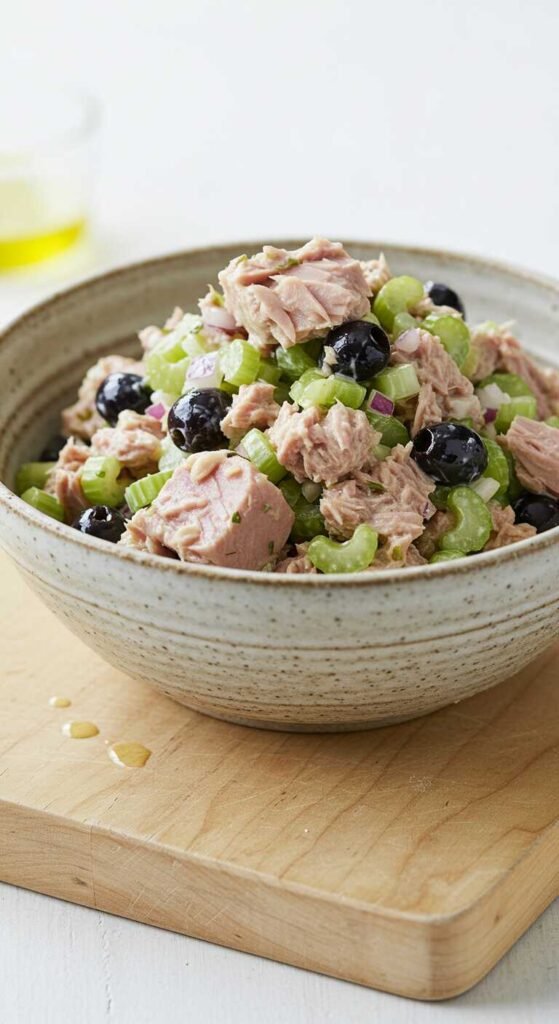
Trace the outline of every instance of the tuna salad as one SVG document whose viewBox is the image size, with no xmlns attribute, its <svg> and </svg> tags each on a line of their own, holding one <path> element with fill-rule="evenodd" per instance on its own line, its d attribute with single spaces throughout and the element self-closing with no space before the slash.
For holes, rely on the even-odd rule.
<svg viewBox="0 0 559 1024">
<path fill-rule="evenodd" d="M 541 367 L 527 355 L 508 324 L 468 325 L 463 302 L 450 285 L 392 273 L 383 255 L 364 263 L 349 255 L 341 244 L 317 237 L 293 252 L 266 245 L 261 253 L 234 258 L 199 302 L 196 314 L 176 308 L 164 325 L 142 328 L 137 359 L 107 355 L 86 372 L 75 403 L 61 413 L 61 434 L 49 442 L 37 460 L 19 467 L 16 490 L 34 508 L 86 534 L 155 555 L 228 568 L 295 573 L 338 573 L 409 567 L 463 558 L 519 541 L 559 525 L 559 371 Z"/>
</svg>

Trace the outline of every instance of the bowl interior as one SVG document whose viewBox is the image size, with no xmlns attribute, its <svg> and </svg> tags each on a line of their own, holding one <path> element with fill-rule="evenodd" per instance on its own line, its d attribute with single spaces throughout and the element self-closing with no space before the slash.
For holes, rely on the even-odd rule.
<svg viewBox="0 0 559 1024">
<path fill-rule="evenodd" d="M 254 252 L 261 248 L 261 242 L 246 242 L 219 247 L 193 250 L 125 268 L 86 282 L 38 306 L 6 330 L 0 341 L 0 378 L 4 384 L 0 412 L 0 479 L 11 487 L 17 466 L 24 460 L 36 458 L 47 437 L 57 432 L 59 411 L 75 398 L 76 388 L 86 370 L 102 355 L 114 352 L 139 353 L 138 330 L 150 323 L 162 324 L 175 305 L 194 311 L 198 299 L 230 259 L 242 252 Z M 464 301 L 469 322 L 490 319 L 498 321 L 516 320 L 520 339 L 532 353 L 544 361 L 559 365 L 559 285 L 530 274 L 470 257 L 379 243 L 347 243 L 348 250 L 358 258 L 369 259 L 384 251 L 394 273 L 408 272 L 422 279 L 444 281 L 456 289 Z M 291 248 L 303 242 L 291 241 L 277 243 Z"/>
</svg>

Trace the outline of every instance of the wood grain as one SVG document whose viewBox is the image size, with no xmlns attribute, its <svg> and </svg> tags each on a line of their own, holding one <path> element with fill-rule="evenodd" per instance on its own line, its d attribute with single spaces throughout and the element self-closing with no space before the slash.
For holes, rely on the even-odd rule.
<svg viewBox="0 0 559 1024">
<path fill-rule="evenodd" d="M 41 892 L 365 984 L 419 998 L 443 998 L 466 989 L 485 974 L 559 891 L 559 700 L 557 654 L 550 651 L 528 670 L 492 691 L 423 719 L 379 731 L 346 735 L 288 735 L 243 729 L 197 715 L 108 668 L 38 604 L 5 558 L 1 559 L 2 685 L 0 693 L 0 878 Z M 154 752 L 144 769 L 121 769 L 109 759 L 106 745 L 121 740 L 142 742 Z M 101 733 L 90 740 L 72 740 L 62 734 L 62 724 L 72 717 L 95 722 Z M 47 703 L 54 694 L 71 697 L 72 707 L 58 710 Z"/>
</svg>

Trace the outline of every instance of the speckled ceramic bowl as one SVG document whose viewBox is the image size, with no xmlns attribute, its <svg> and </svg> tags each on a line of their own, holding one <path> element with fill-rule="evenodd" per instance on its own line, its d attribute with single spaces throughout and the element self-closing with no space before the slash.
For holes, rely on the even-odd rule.
<svg viewBox="0 0 559 1024">
<path fill-rule="evenodd" d="M 258 242 L 183 253 L 116 271 L 60 294 L 23 316 L 4 333 L 0 343 L 0 479 L 0 540 L 33 588 L 70 628 L 114 665 L 194 709 L 235 722 L 291 730 L 347 730 L 392 723 L 426 713 L 490 687 L 522 667 L 559 635 L 558 555 L 559 529 L 499 551 L 437 566 L 333 578 L 262 574 L 179 563 L 90 539 L 35 512 L 9 491 L 19 462 L 35 457 L 46 436 L 56 431 L 59 408 L 71 400 L 83 372 L 103 353 L 136 351 L 135 331 L 146 324 L 163 321 L 176 302 L 189 309 L 232 256 L 261 247 Z M 470 319 L 516 319 L 530 351 L 552 362 L 559 333 L 559 284 L 475 258 L 378 244 L 347 243 L 352 254 L 369 259 L 383 249 L 395 271 L 450 282 L 464 298 Z"/>
</svg>

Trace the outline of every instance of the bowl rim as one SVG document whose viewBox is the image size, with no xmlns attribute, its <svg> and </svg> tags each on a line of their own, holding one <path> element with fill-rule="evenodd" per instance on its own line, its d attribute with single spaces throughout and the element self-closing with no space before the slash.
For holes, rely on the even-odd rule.
<svg viewBox="0 0 559 1024">
<path fill-rule="evenodd" d="M 383 586 L 423 580 L 427 583 L 449 577 L 455 577 L 529 557 L 531 552 L 542 551 L 559 543 L 559 527 L 504 547 L 459 560 L 409 567 L 403 573 L 401 569 L 385 569 L 369 572 L 324 575 L 318 574 L 294 574 L 229 568 L 194 562 L 183 562 L 124 546 L 110 545 L 96 538 L 86 536 L 70 526 L 49 518 L 24 502 L 0 479 L 0 505 L 30 526 L 89 551 L 162 572 L 249 584 L 306 587 Z M 234 247 L 241 252 L 253 245 L 262 243 L 258 240 L 245 239 L 241 242 L 230 242 L 194 247 L 125 264 L 86 278 L 66 288 L 58 290 L 19 315 L 0 330 L 0 344 L 6 343 L 12 335 L 71 296 L 106 282 L 197 255 L 223 252 L 225 259 Z M 400 242 L 354 239 L 343 241 L 347 249 L 365 244 L 381 252 L 388 247 L 393 251 L 474 266 L 477 270 L 494 271 L 545 288 L 559 299 L 559 281 L 550 276 L 502 261 L 453 250 L 411 245 Z M 271 243 L 286 248 L 302 245 L 300 239 L 287 239 Z"/>
</svg>

